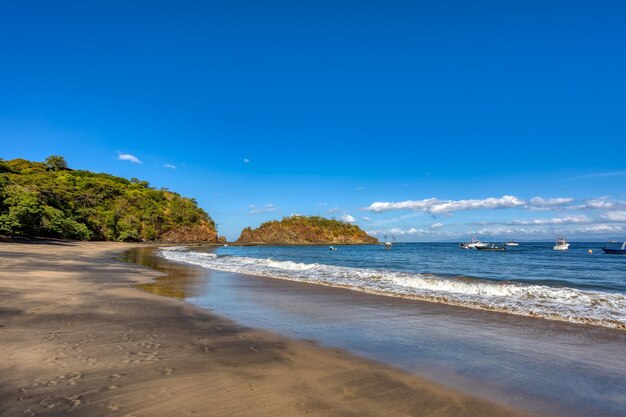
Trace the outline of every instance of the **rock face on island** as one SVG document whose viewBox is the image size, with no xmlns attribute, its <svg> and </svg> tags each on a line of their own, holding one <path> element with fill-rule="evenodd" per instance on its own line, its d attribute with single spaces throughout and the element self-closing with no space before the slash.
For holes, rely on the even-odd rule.
<svg viewBox="0 0 626 417">
<path fill-rule="evenodd" d="M 44 237 L 84 240 L 141 241 L 159 241 L 173 243 L 221 242 L 225 239 L 218 236 L 215 223 L 207 213 L 199 207 L 194 199 L 187 198 L 166 189 L 156 189 L 143 180 L 121 178 L 108 174 L 69 169 L 64 159 L 59 156 L 51 156 L 43 163 L 17 159 L 6 161 L 0 160 L 0 235 L 32 237 Z"/>
<path fill-rule="evenodd" d="M 328 219 L 317 216 L 292 216 L 284 218 L 280 221 L 275 220 L 264 223 L 255 229 L 247 228 L 243 230 L 237 242 L 242 243 L 287 244 L 365 244 L 378 243 L 377 239 L 369 235 L 355 225 L 340 221 Z"/>
</svg>

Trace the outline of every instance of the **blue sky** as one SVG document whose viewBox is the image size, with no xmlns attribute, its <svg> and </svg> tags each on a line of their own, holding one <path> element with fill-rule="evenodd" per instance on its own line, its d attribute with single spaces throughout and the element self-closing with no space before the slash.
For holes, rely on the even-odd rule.
<svg viewBox="0 0 626 417">
<path fill-rule="evenodd" d="M 193 197 L 216 219 L 221 233 L 234 240 L 243 227 L 299 212 L 353 220 L 366 230 L 411 241 L 467 238 L 472 232 L 498 239 L 551 239 L 554 228 L 578 239 L 626 238 L 626 117 L 626 25 L 626 6 L 617 2 L 387 2 L 88 2 L 23 2 L 5 5 L 0 16 L 0 157 L 42 160 L 49 154 L 64 154 L 72 167 L 143 179 Z"/>
</svg>

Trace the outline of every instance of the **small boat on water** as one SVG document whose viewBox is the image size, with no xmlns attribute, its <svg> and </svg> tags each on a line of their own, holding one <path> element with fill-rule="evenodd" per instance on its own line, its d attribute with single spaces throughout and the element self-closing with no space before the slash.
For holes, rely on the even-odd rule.
<svg viewBox="0 0 626 417">
<path fill-rule="evenodd" d="M 620 248 L 609 248 L 607 243 L 607 247 L 601 249 L 607 254 L 621 254 L 626 255 L 626 242 L 623 242 Z"/>
<path fill-rule="evenodd" d="M 562 235 L 557 236 L 557 237 L 555 246 L 553 246 L 553 250 L 558 251 L 566 251 L 568 250 L 570 245 Z"/>
<path fill-rule="evenodd" d="M 390 250 L 391 249 L 393 244 L 392 241 L 387 241 L 387 235 L 384 236 L 385 240 L 384 245 L 386 250 Z M 395 236 L 392 235 L 391 237 L 394 242 L 395 242 Z"/>
<path fill-rule="evenodd" d="M 486 251 L 505 251 L 508 249 L 504 246 L 499 246 L 494 243 L 490 244 L 486 244 L 486 246 L 484 246 L 476 247 L 477 250 Z"/>
<path fill-rule="evenodd" d="M 462 243 L 459 244 L 459 247 L 466 249 L 477 249 L 481 247 L 487 247 L 489 244 L 481 242 L 481 241 L 476 238 L 476 236 L 472 236 L 470 242 L 466 242 Z"/>
<path fill-rule="evenodd" d="M 519 243 L 512 241 L 508 241 L 510 242 L 506 242 L 504 245 L 508 247 L 519 246 Z"/>
<path fill-rule="evenodd" d="M 337 249 L 336 247 L 332 246 L 331 247 L 330 245 L 329 250 L 334 251 L 338 250 Z"/>
</svg>

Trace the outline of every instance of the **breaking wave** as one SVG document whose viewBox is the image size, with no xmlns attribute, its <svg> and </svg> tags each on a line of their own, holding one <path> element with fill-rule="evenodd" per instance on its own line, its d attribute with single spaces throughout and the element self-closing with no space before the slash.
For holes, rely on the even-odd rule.
<svg viewBox="0 0 626 417">
<path fill-rule="evenodd" d="M 613 328 L 626 329 L 626 294 L 582 290 L 566 287 L 555 287 L 540 285 L 531 285 L 507 281 L 493 281 L 464 277 L 446 277 L 437 275 L 346 267 L 314 263 L 309 264 L 286 261 L 204 253 L 187 251 L 186 247 L 171 247 L 160 250 L 160 255 L 169 260 L 197 265 L 210 269 L 338 287 L 375 294 L 435 302 L 477 309 L 503 312 L 520 315 L 596 325 Z"/>
</svg>

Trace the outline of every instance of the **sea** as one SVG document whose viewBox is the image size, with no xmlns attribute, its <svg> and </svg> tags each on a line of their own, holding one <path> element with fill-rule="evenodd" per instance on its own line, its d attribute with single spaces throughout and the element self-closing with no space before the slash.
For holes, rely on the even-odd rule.
<svg viewBox="0 0 626 417">
<path fill-rule="evenodd" d="M 572 242 L 569 252 L 552 251 L 553 242 L 522 242 L 502 253 L 462 249 L 455 243 L 395 243 L 389 251 L 381 245 L 343 245 L 332 251 L 326 246 L 226 246 L 222 247 L 178 246 L 158 248 L 154 254 L 171 262 L 199 267 L 206 272 L 205 277 L 187 296 L 187 301 L 229 317 L 246 326 L 265 329 L 347 351 L 420 375 L 451 387 L 539 415 L 570 416 L 626 416 L 626 256 L 603 254 L 601 242 Z"/>
<path fill-rule="evenodd" d="M 485 310 L 626 329 L 626 256 L 604 254 L 599 243 L 573 243 L 569 251 L 554 251 L 550 242 L 538 243 L 526 243 L 503 252 L 468 250 L 451 243 L 397 243 L 389 251 L 380 245 L 361 245 L 339 246 L 334 251 L 325 246 L 234 246 L 215 249 L 168 248 L 161 253 L 166 259 L 199 265 L 210 269 L 345 288 L 357 291 L 395 297 L 410 298 Z"/>
</svg>

